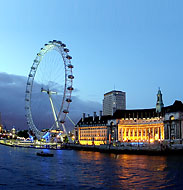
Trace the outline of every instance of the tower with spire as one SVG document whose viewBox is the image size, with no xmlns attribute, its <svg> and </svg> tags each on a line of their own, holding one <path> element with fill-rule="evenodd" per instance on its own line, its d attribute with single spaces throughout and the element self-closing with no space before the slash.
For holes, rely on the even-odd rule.
<svg viewBox="0 0 183 190">
<path fill-rule="evenodd" d="M 159 113 L 160 113 L 162 109 L 164 106 L 163 102 L 162 95 L 160 88 L 159 89 L 157 95 L 157 99 L 156 108 L 156 112 Z"/>
</svg>

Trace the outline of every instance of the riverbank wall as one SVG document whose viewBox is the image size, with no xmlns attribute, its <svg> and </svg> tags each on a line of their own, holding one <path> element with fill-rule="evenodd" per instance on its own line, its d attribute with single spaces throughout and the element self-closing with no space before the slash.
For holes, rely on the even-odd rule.
<svg viewBox="0 0 183 190">
<path fill-rule="evenodd" d="M 183 145 L 181 144 L 171 145 L 153 144 L 139 145 L 133 146 L 135 145 L 128 144 L 124 146 L 114 146 L 111 144 L 102 145 L 98 146 L 94 145 L 89 145 L 71 144 L 66 144 L 64 148 L 76 150 L 91 151 L 104 152 L 108 153 L 123 154 L 138 154 L 157 155 L 167 155 L 182 154 L 183 156 Z"/>
</svg>

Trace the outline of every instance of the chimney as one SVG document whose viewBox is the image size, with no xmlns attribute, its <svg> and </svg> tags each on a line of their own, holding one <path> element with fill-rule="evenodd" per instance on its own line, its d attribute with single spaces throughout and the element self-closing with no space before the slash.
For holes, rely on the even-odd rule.
<svg viewBox="0 0 183 190">
<path fill-rule="evenodd" d="M 82 120 L 84 123 L 85 117 L 85 113 L 83 113 L 83 117 Z"/>
<path fill-rule="evenodd" d="M 102 111 L 100 111 L 99 114 L 99 120 L 101 120 L 102 115 Z"/>
<path fill-rule="evenodd" d="M 96 112 L 94 112 L 93 119 L 94 121 L 97 115 L 96 114 Z"/>
</svg>

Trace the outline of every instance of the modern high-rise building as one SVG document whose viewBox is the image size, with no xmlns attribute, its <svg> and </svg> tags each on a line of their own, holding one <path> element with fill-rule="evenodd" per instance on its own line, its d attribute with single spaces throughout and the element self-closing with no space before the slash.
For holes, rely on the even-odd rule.
<svg viewBox="0 0 183 190">
<path fill-rule="evenodd" d="M 125 92 L 113 90 L 113 91 L 108 92 L 104 94 L 103 105 L 103 115 L 113 115 L 116 110 L 125 110 L 126 108 L 126 94 Z"/>
</svg>

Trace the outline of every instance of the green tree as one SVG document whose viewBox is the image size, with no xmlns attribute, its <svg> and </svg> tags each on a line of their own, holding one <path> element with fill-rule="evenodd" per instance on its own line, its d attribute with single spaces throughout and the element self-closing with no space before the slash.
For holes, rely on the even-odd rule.
<svg viewBox="0 0 183 190">
<path fill-rule="evenodd" d="M 23 131 L 19 131 L 17 134 L 17 136 L 27 138 L 29 137 L 28 130 L 21 130 Z"/>
</svg>

